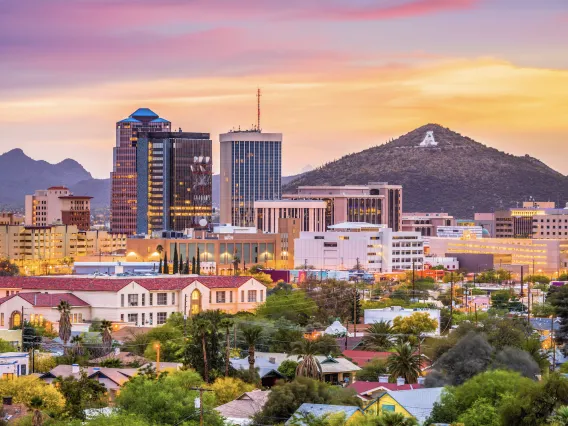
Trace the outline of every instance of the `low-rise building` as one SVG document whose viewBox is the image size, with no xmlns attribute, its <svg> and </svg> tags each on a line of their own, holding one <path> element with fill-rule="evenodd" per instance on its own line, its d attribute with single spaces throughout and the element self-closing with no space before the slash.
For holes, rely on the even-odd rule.
<svg viewBox="0 0 568 426">
<path fill-rule="evenodd" d="M 440 387 L 434 388 L 424 388 L 409 390 L 386 391 L 379 396 L 365 408 L 365 413 L 379 415 L 386 412 L 395 413 L 399 413 L 408 418 L 415 418 L 419 424 L 424 424 L 432 412 L 435 403 L 440 401 L 441 395 L 444 388 Z"/>
<path fill-rule="evenodd" d="M 289 420 L 284 425 L 296 425 L 306 426 L 308 425 L 302 421 L 310 414 L 316 418 L 322 418 L 337 414 L 343 416 L 345 421 L 346 426 L 353 424 L 364 417 L 364 413 L 362 409 L 356 406 L 339 405 L 321 404 L 303 403 L 293 414 Z"/>
<path fill-rule="evenodd" d="M 382 375 L 378 377 L 378 381 L 373 382 L 367 381 L 358 381 L 349 385 L 348 388 L 356 391 L 359 398 L 365 401 L 370 401 L 383 395 L 387 391 L 414 390 L 424 388 L 425 378 L 420 376 L 417 383 L 411 384 L 406 383 L 404 378 L 400 377 L 393 383 L 389 383 L 389 375 Z"/>
<path fill-rule="evenodd" d="M 298 220 L 300 231 L 313 232 L 324 232 L 326 228 L 325 220 L 326 202 L 322 200 L 263 200 L 254 202 L 254 207 L 255 227 L 265 233 L 279 233 L 279 219 L 293 218 Z"/>
<path fill-rule="evenodd" d="M 339 269 L 353 269 L 357 266 L 364 271 L 381 273 L 402 270 L 421 269 L 424 261 L 424 250 L 422 236 L 417 232 L 394 231 L 381 225 L 377 225 L 366 223 L 355 223 L 347 222 L 328 227 L 330 232 L 301 232 L 299 238 L 295 239 L 295 258 L 300 262 L 310 265 L 316 270 Z"/>
<path fill-rule="evenodd" d="M 14 377 L 27 375 L 30 373 L 29 366 L 29 353 L 25 352 L 6 352 L 4 353 L 0 353 L 0 377 L 3 379 L 13 379 Z"/>
<path fill-rule="evenodd" d="M 22 314 L 25 319 L 58 328 L 59 314 L 56 308 L 61 300 L 67 300 L 71 306 L 71 324 L 82 331 L 85 327 L 85 322 L 90 322 L 94 318 L 105 319 L 119 325 L 155 326 L 164 324 L 170 315 L 177 312 L 187 315 L 193 315 L 206 310 L 218 309 L 230 313 L 236 313 L 242 311 L 252 311 L 266 299 L 266 287 L 254 278 L 245 276 L 233 277 L 203 276 L 164 276 L 150 277 L 88 277 L 82 276 L 42 277 L 0 277 L 0 295 L 6 291 L 15 293 L 0 299 L 0 329 L 8 329 L 22 323 Z"/>
<path fill-rule="evenodd" d="M 215 409 L 229 424 L 234 425 L 244 426 L 252 424 L 252 420 L 255 415 L 262 411 L 268 400 L 270 391 L 263 391 L 258 389 L 252 390 L 254 391 L 244 393 L 234 400 L 215 408 Z"/>
<path fill-rule="evenodd" d="M 24 225 L 25 221 L 25 217 L 12 212 L 0 212 L 0 225 Z"/>
<path fill-rule="evenodd" d="M 424 257 L 424 264 L 425 268 L 432 268 L 436 267 L 441 266 L 446 270 L 456 270 L 460 268 L 459 260 L 455 257 L 447 257 L 429 256 Z"/>
<path fill-rule="evenodd" d="M 455 226 L 456 222 L 455 218 L 447 213 L 440 212 L 440 213 L 413 212 L 402 214 L 402 231 L 408 231 L 419 232 L 424 237 L 436 236 L 438 227 L 444 226 L 448 227 Z"/>
</svg>

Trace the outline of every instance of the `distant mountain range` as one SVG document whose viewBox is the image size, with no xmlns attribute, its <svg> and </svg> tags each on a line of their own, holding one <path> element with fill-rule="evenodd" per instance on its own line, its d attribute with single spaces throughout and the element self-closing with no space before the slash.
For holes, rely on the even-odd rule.
<svg viewBox="0 0 568 426">
<path fill-rule="evenodd" d="M 46 189 L 51 186 L 65 185 L 76 195 L 89 195 L 95 197 L 92 201 L 94 207 L 101 207 L 109 204 L 110 196 L 110 179 L 95 179 L 77 161 L 70 159 L 66 159 L 55 165 L 42 160 L 34 160 L 26 155 L 21 149 L 14 149 L 0 155 L 0 208 L 23 208 L 26 194 L 31 194 L 38 189 Z"/>
<path fill-rule="evenodd" d="M 312 170 L 293 176 L 282 177 L 283 193 L 293 192 L 301 185 L 335 185 L 366 184 L 370 182 L 387 182 L 403 185 L 403 211 L 447 212 L 459 218 L 473 217 L 473 212 L 490 212 L 500 208 L 514 207 L 516 203 L 532 197 L 542 201 L 555 201 L 560 208 L 568 199 L 568 178 L 533 157 L 511 155 L 486 146 L 467 137 L 436 124 L 427 124 L 387 143 L 351 154 Z M 108 207 L 110 198 L 110 179 L 95 179 L 76 161 L 68 159 L 56 164 L 31 159 L 19 148 L 0 155 L 0 208 L 23 208 L 24 196 L 37 190 L 57 185 L 66 185 L 77 195 L 89 195 L 94 197 L 93 207 Z M 219 175 L 213 175 L 213 204 L 219 206 Z M 434 143 L 425 147 L 420 145 L 425 139 L 427 132 L 432 132 Z"/>
<path fill-rule="evenodd" d="M 459 218 L 472 218 L 474 212 L 491 212 L 500 208 L 514 207 L 516 203 L 527 199 L 531 196 L 540 201 L 555 201 L 560 208 L 568 199 L 568 178 L 533 157 L 511 155 L 486 146 L 456 132 L 436 124 L 429 124 L 418 128 L 390 142 L 348 155 L 299 176 L 283 188 L 283 193 L 295 191 L 298 186 L 313 185 L 333 185 L 366 184 L 370 182 L 386 182 L 403 185 L 403 212 L 447 212 Z M 432 132 L 434 143 L 429 146 L 420 146 L 427 136 L 427 132 Z"/>
</svg>

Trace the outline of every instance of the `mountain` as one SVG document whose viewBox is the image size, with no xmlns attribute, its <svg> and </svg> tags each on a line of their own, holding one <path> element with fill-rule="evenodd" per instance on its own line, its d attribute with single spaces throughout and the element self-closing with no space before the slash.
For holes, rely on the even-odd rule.
<svg viewBox="0 0 568 426">
<path fill-rule="evenodd" d="M 21 149 L 14 149 L 0 155 L 0 197 L 0 207 L 5 208 L 23 208 L 25 194 L 31 194 L 38 189 L 47 189 L 47 187 L 61 185 L 69 187 L 77 195 L 94 195 L 93 206 L 108 205 L 109 201 L 109 180 L 93 179 L 90 173 L 83 168 L 79 163 L 71 159 L 66 159 L 56 164 L 52 164 L 42 160 L 34 160 L 26 155 Z"/>
<path fill-rule="evenodd" d="M 555 201 L 559 207 L 568 200 L 568 178 L 531 156 L 515 156 L 484 145 L 458 133 L 436 124 L 427 124 L 387 143 L 348 155 L 299 176 L 283 188 L 283 193 L 294 192 L 298 186 L 313 185 L 341 185 L 366 184 L 370 182 L 386 182 L 403 185 L 403 212 L 447 212 L 459 218 L 472 218 L 475 212 L 491 212 L 497 209 L 512 207 L 531 196 L 540 201 Z M 423 141 L 430 142 L 426 132 L 432 132 L 434 142 L 420 147 Z"/>
</svg>

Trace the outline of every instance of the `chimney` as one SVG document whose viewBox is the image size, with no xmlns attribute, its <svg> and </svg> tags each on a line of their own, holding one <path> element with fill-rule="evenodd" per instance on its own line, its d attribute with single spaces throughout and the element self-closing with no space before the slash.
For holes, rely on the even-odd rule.
<svg viewBox="0 0 568 426">
<path fill-rule="evenodd" d="M 78 374 L 80 370 L 78 364 L 72 364 L 72 366 L 71 373 L 74 374 Z"/>
<path fill-rule="evenodd" d="M 405 379 L 402 377 L 398 377 L 396 381 L 397 386 L 403 386 L 405 383 Z"/>
<path fill-rule="evenodd" d="M 270 363 L 275 364 L 276 362 L 276 361 L 275 357 L 270 357 L 269 360 Z"/>
<path fill-rule="evenodd" d="M 421 386 L 424 386 L 425 384 L 425 377 L 418 377 L 417 380 L 417 384 Z"/>
<path fill-rule="evenodd" d="M 389 376 L 387 375 L 380 375 L 379 377 L 378 375 L 379 383 L 388 383 Z"/>
<path fill-rule="evenodd" d="M 13 397 L 11 396 L 6 396 L 2 398 L 3 402 L 3 405 L 11 406 L 12 405 Z"/>
</svg>

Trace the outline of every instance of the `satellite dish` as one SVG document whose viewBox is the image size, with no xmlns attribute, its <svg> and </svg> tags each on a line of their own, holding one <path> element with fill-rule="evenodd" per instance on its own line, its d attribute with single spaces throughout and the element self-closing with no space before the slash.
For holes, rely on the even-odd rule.
<svg viewBox="0 0 568 426">
<path fill-rule="evenodd" d="M 203 218 L 199 220 L 199 224 L 201 227 L 205 227 L 207 224 L 207 220 Z"/>
</svg>

